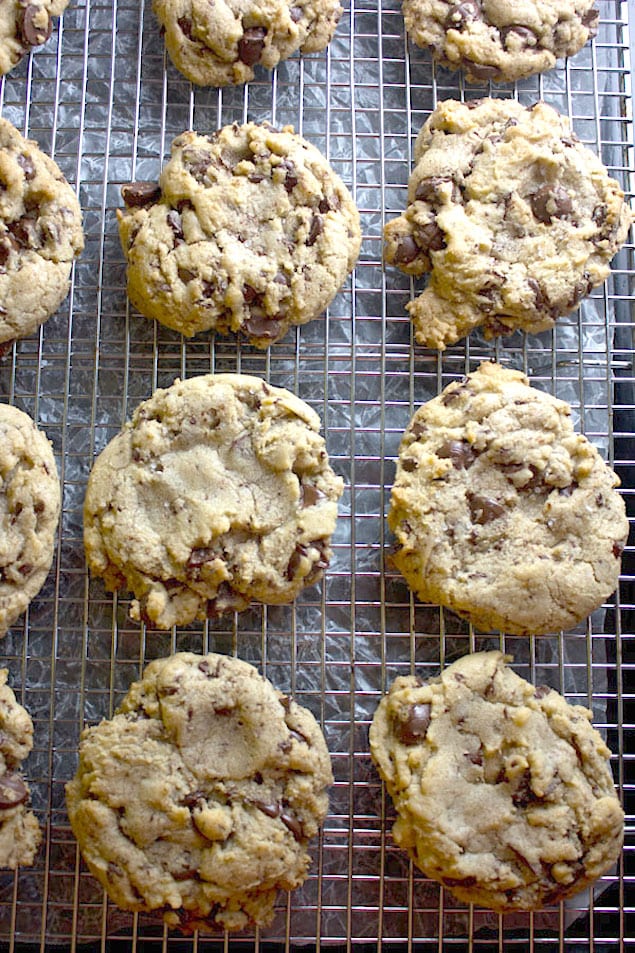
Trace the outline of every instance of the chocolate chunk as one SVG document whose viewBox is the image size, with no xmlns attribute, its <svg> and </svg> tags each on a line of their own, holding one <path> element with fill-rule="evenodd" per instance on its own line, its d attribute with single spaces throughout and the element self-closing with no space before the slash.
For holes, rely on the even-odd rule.
<svg viewBox="0 0 635 953">
<path fill-rule="evenodd" d="M 603 225 L 606 220 L 608 212 L 608 208 L 606 204 L 602 204 L 595 206 L 592 215 L 592 220 L 597 227 L 599 228 Z"/>
<path fill-rule="evenodd" d="M 315 505 L 321 500 L 326 498 L 326 494 L 312 484 L 302 483 L 300 487 L 300 499 L 302 507 L 305 508 Z"/>
<path fill-rule="evenodd" d="M 473 61 L 465 60 L 465 66 L 468 72 L 478 80 L 486 81 L 495 80 L 499 74 L 497 67 L 471 62 Z"/>
<path fill-rule="evenodd" d="M 280 818 L 282 822 L 293 835 L 297 842 L 304 840 L 304 832 L 302 824 L 298 817 L 288 809 L 285 808 L 280 814 Z"/>
<path fill-rule="evenodd" d="M 501 30 L 501 38 L 504 45 L 507 45 L 507 40 L 512 33 L 522 41 L 523 48 L 538 46 L 538 39 L 535 33 L 528 27 L 520 25 L 512 25 Z"/>
<path fill-rule="evenodd" d="M 446 246 L 445 235 L 437 223 L 433 221 L 421 226 L 416 226 L 414 230 L 414 237 L 417 244 L 421 250 L 430 251 L 437 251 L 442 249 Z"/>
<path fill-rule="evenodd" d="M 445 29 L 451 29 L 462 30 L 467 23 L 475 21 L 481 18 L 481 11 L 480 4 L 475 0 L 464 0 L 464 2 L 457 4 L 450 9 L 445 21 Z"/>
<path fill-rule="evenodd" d="M 410 457 L 404 457 L 401 461 L 401 467 L 403 471 L 408 472 L 413 472 L 417 469 L 418 465 L 417 461 Z"/>
<path fill-rule="evenodd" d="M 505 507 L 500 504 L 491 498 L 468 492 L 467 497 L 472 522 L 482 525 L 493 521 L 499 518 L 505 514 Z"/>
<path fill-rule="evenodd" d="M 318 204 L 318 208 L 321 213 L 326 214 L 328 211 L 340 209 L 341 205 L 337 195 L 322 198 Z"/>
<path fill-rule="evenodd" d="M 617 541 L 613 543 L 612 550 L 613 555 L 617 560 L 621 557 L 624 547 L 620 542 Z"/>
<path fill-rule="evenodd" d="M 531 775 L 527 770 L 520 779 L 515 791 L 511 795 L 512 802 L 516 807 L 523 808 L 539 799 L 531 787 Z"/>
<path fill-rule="evenodd" d="M 425 201 L 433 205 L 439 201 L 439 194 L 441 187 L 449 183 L 453 184 L 452 197 L 456 202 L 460 197 L 460 191 L 458 187 L 449 176 L 434 176 L 428 178 L 422 179 L 417 186 L 415 193 L 415 200 L 420 201 Z"/>
<path fill-rule="evenodd" d="M 216 597 L 208 601 L 206 609 L 206 614 L 208 619 L 213 619 L 231 611 L 240 611 L 245 607 L 246 601 L 244 597 L 227 583 L 224 582 L 219 585 Z"/>
<path fill-rule="evenodd" d="M 167 223 L 174 233 L 174 238 L 175 244 L 179 244 L 183 242 L 184 238 L 184 234 L 182 228 L 182 221 L 181 216 L 176 209 L 171 209 L 166 216 Z"/>
<path fill-rule="evenodd" d="M 551 688 L 546 685 L 540 685 L 535 688 L 534 695 L 535 698 L 540 699 L 545 697 L 551 692 Z"/>
<path fill-rule="evenodd" d="M 213 549 L 200 547 L 202 548 L 194 548 L 191 552 L 187 565 L 188 568 L 194 568 L 199 567 L 212 560 L 218 555 Z"/>
<path fill-rule="evenodd" d="M 181 17 L 177 19 L 177 21 L 179 27 L 184 36 L 191 40 L 192 38 L 192 27 L 193 27 L 191 19 L 187 17 Z"/>
<path fill-rule="evenodd" d="M 566 497 L 570 497 L 578 486 L 579 485 L 576 481 L 572 481 L 572 483 L 567 485 L 568 486 L 558 488 L 559 495 Z"/>
<path fill-rule="evenodd" d="M 280 816 L 281 806 L 279 802 L 266 802 L 259 800 L 250 800 L 250 803 L 268 817 L 273 818 Z"/>
<path fill-rule="evenodd" d="M 279 337 L 282 327 L 282 321 L 274 317 L 270 317 L 265 314 L 252 313 L 243 323 L 243 329 L 250 335 L 254 337 L 266 338 L 273 341 Z"/>
<path fill-rule="evenodd" d="M 427 703 L 414 703 L 408 710 L 406 721 L 399 721 L 395 727 L 395 731 L 398 738 L 403 744 L 410 746 L 416 744 L 425 737 L 430 723 L 431 713 L 431 706 Z"/>
<path fill-rule="evenodd" d="M 251 285 L 244 283 L 242 291 L 244 303 L 248 305 L 261 302 L 261 296 Z"/>
<path fill-rule="evenodd" d="M 36 246 L 36 230 L 35 223 L 31 214 L 28 214 L 15 221 L 8 224 L 7 229 L 10 233 L 18 247 L 26 248 Z"/>
<path fill-rule="evenodd" d="M 472 464 L 478 455 L 468 442 L 460 440 L 448 440 L 439 447 L 436 452 L 438 458 L 450 458 L 455 469 L 468 469 Z"/>
<path fill-rule="evenodd" d="M 569 194 L 561 186 L 545 184 L 529 196 L 531 208 L 535 218 L 542 223 L 550 224 L 553 218 L 565 218 L 572 212 L 572 203 Z"/>
<path fill-rule="evenodd" d="M 11 252 L 11 247 L 4 242 L 0 242 L 0 267 L 4 267 L 9 259 Z"/>
<path fill-rule="evenodd" d="M 595 37 L 598 31 L 599 21 L 599 11 L 593 7 L 584 14 L 581 19 L 582 24 L 589 30 L 589 39 Z"/>
<path fill-rule="evenodd" d="M 125 205 L 131 208 L 142 207 L 154 204 L 161 198 L 161 190 L 157 183 L 140 181 L 121 185 L 121 192 Z"/>
<path fill-rule="evenodd" d="M 419 255 L 421 250 L 416 243 L 413 237 L 409 235 L 405 235 L 400 238 L 396 249 L 394 253 L 393 260 L 395 264 L 408 264 L 415 260 Z"/>
<path fill-rule="evenodd" d="M 183 157 L 183 163 L 188 172 L 200 183 L 204 182 L 209 168 L 212 163 L 212 154 L 206 151 L 197 149 L 184 150 Z M 192 208 L 192 203 L 188 201 L 188 205 Z"/>
<path fill-rule="evenodd" d="M 540 311 L 550 311 L 551 309 L 547 299 L 538 281 L 532 277 L 528 277 L 527 283 L 534 295 L 535 303 L 535 307 Z"/>
<path fill-rule="evenodd" d="M 294 551 L 291 556 L 286 571 L 286 577 L 289 581 L 293 580 L 303 558 L 308 558 L 309 554 L 308 547 L 302 544 L 297 544 Z"/>
<path fill-rule="evenodd" d="M 319 236 L 323 231 L 323 221 L 322 217 L 318 215 L 314 215 L 312 219 L 308 236 L 306 240 L 306 245 L 309 247 L 313 246 Z"/>
<path fill-rule="evenodd" d="M 196 273 L 182 266 L 177 266 L 177 272 L 178 276 L 181 281 L 186 284 L 192 281 L 197 277 Z"/>
<path fill-rule="evenodd" d="M 18 21 L 18 29 L 21 39 L 27 47 L 39 46 L 48 40 L 52 31 L 52 19 L 49 15 L 44 29 L 38 27 L 34 21 L 44 12 L 43 8 L 29 3 L 24 9 L 21 16 Z"/>
<path fill-rule="evenodd" d="M 25 178 L 28 182 L 33 179 L 35 175 L 35 167 L 31 157 L 20 153 L 17 156 L 17 161 L 24 173 Z"/>
<path fill-rule="evenodd" d="M 28 789 L 18 774 L 5 774 L 0 779 L 0 809 L 6 810 L 14 807 L 26 801 L 28 797 Z"/>
<path fill-rule="evenodd" d="M 243 36 L 238 43 L 238 57 L 241 62 L 248 66 L 252 66 L 259 62 L 265 45 L 266 29 L 262 27 L 251 27 L 244 30 Z"/>
<path fill-rule="evenodd" d="M 283 184 L 286 191 L 290 194 L 298 183 L 298 178 L 295 165 L 290 159 L 286 159 L 280 164 L 287 170 Z"/>
</svg>

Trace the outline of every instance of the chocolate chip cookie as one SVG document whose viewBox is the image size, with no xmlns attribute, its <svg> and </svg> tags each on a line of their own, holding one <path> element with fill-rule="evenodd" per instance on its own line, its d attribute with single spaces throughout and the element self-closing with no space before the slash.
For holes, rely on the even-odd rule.
<svg viewBox="0 0 635 953">
<path fill-rule="evenodd" d="M 486 652 L 465 656 L 445 669 L 439 677 L 425 682 L 414 676 L 397 678 L 375 713 L 370 731 L 370 751 L 399 814 L 392 833 L 396 842 L 407 850 L 414 863 L 428 876 L 445 885 L 459 900 L 499 911 L 536 910 L 554 904 L 588 886 L 611 867 L 619 857 L 623 839 L 624 815 L 616 794 L 609 762 L 610 751 L 590 723 L 591 711 L 568 702 L 549 686 L 534 687 L 509 668 L 501 652 Z"/>
<path fill-rule="evenodd" d="M 38 430 L 29 416 L 13 406 L 0 403 L 0 636 L 4 635 L 41 589 L 49 572 L 53 560 L 55 536 L 60 510 L 60 484 L 52 448 L 44 433 Z"/>
<path fill-rule="evenodd" d="M 598 158 L 575 138 L 566 119 L 542 101 L 527 109 L 514 100 L 485 99 L 469 103 L 446 101 L 438 106 L 420 131 L 415 148 L 415 166 L 409 182 L 407 211 L 385 227 L 386 259 L 414 277 L 431 271 L 428 287 L 408 306 L 418 344 L 443 349 L 481 325 L 487 338 L 521 329 L 533 333 L 553 327 L 557 318 L 575 309 L 592 288 L 603 282 L 610 273 L 610 261 L 626 239 L 632 216 L 619 184 L 610 177 Z"/>
<path fill-rule="evenodd" d="M 14 693 L 7 684 L 7 669 L 0 669 L 0 867 L 14 869 L 18 866 L 28 866 L 32 864 L 41 839 L 39 824 L 33 812 L 28 809 L 29 789 L 20 772 L 21 763 L 29 754 L 33 745 L 33 723 L 28 713 L 16 700 Z"/>
<path fill-rule="evenodd" d="M 452 0 L 403 0 L 403 11 L 408 34 L 416 45 L 431 49 L 433 58 L 450 69 L 462 68 L 472 82 L 510 82 L 552 69 L 558 59 L 574 55 L 598 32 L 599 13 L 592 0 L 533 0 L 526 2 L 503 0 L 463 0 L 457 3 Z"/>
<path fill-rule="evenodd" d="M 226 126 L 210 137 L 187 132 L 173 142 L 171 160 L 164 166 L 159 183 L 131 183 L 122 188 L 126 209 L 119 212 L 120 236 L 128 264 L 128 294 L 135 307 L 146 316 L 189 336 L 211 328 L 221 333 L 240 332 L 262 349 L 283 336 L 290 326 L 303 324 L 321 314 L 333 299 L 357 260 L 361 241 L 359 214 L 347 189 L 320 152 L 287 126 L 280 132 L 269 125 L 248 124 Z"/>
<path fill-rule="evenodd" d="M 104 578 L 108 590 L 127 588 L 133 590 L 132 618 L 163 629 L 243 609 L 253 600 L 275 604 L 291 602 L 301 589 L 319 580 L 331 557 L 330 541 L 343 484 L 330 468 L 317 414 L 295 395 L 250 376 L 220 373 L 177 382 L 140 405 L 122 431 L 99 456 L 89 477 L 84 512 L 84 534 L 88 564 L 93 574 Z"/>
<path fill-rule="evenodd" d="M 175 66 L 194 84 L 220 86 L 245 83 L 254 77 L 254 65 L 259 64 L 270 69 L 296 52 L 311 53 L 323 50 L 332 38 L 342 11 L 339 0 L 232 0 L 153 0 L 153 8 L 164 32 L 166 48 Z"/>
<path fill-rule="evenodd" d="M 53 17 L 60 16 L 68 4 L 68 0 L 4 0 L 0 5 L 0 74 L 6 74 L 32 49 L 45 43 L 51 35 L 53 27 Z"/>
<path fill-rule="evenodd" d="M 70 272 L 73 261 L 83 250 L 83 237 L 80 207 L 76 196 L 55 162 L 41 152 L 36 143 L 26 139 L 6 120 L 0 118 L 0 344 L 30 335 L 57 309 L 68 293 Z"/>
<path fill-rule="evenodd" d="M 568 404 L 530 386 L 524 374 L 487 362 L 462 381 L 453 383 L 415 413 L 402 440 L 388 521 L 398 540 L 394 561 L 415 593 L 424 601 L 446 606 L 481 629 L 499 629 L 516 635 L 537 634 L 572 628 L 609 597 L 618 584 L 622 551 L 629 531 L 624 502 L 615 488 L 620 482 L 587 438 L 574 432 Z"/>
<path fill-rule="evenodd" d="M 69 819 L 86 863 L 117 905 L 131 911 L 161 911 L 168 925 L 186 930 L 241 929 L 251 925 L 264 926 L 272 919 L 277 890 L 292 890 L 305 880 L 310 862 L 307 843 L 316 834 L 328 810 L 327 788 L 333 781 L 329 755 L 320 728 L 310 712 L 279 692 L 248 663 L 222 655 L 182 653 L 149 663 L 140 681 L 133 684 L 114 717 L 82 733 L 76 777 L 65 788 Z"/>
</svg>

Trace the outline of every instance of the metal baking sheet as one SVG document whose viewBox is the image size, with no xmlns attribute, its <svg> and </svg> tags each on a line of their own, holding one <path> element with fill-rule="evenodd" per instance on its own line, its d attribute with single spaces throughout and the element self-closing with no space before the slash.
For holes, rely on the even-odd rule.
<svg viewBox="0 0 635 953">
<path fill-rule="evenodd" d="M 574 632 L 543 638 L 483 637 L 438 608 L 418 604 L 389 563 L 390 535 L 384 522 L 399 440 L 414 408 L 487 357 L 525 370 L 536 385 L 571 402 L 576 424 L 616 466 L 633 513 L 633 246 L 629 243 L 614 261 L 612 278 L 551 332 L 487 343 L 477 334 L 440 354 L 414 346 L 405 304 L 414 291 L 408 278 L 382 264 L 382 225 L 403 210 L 415 136 L 436 103 L 444 98 L 517 97 L 525 104 L 542 98 L 571 117 L 574 129 L 631 193 L 633 162 L 632 106 L 627 3 L 601 0 L 599 36 L 573 59 L 541 77 L 499 87 L 465 85 L 460 75 L 433 68 L 428 54 L 408 44 L 398 0 L 348 0 L 335 38 L 325 53 L 289 60 L 243 88 L 193 88 L 168 62 L 149 1 L 138 0 L 72 0 L 49 40 L 0 82 L 0 112 L 54 157 L 79 193 L 87 246 L 75 267 L 70 297 L 36 335 L 18 342 L 0 362 L 0 398 L 30 413 L 53 441 L 63 484 L 63 509 L 54 567 L 43 590 L 0 645 L 0 660 L 35 721 L 35 749 L 25 766 L 46 837 L 33 868 L 0 873 L 0 947 L 8 949 L 194 949 L 226 946 L 395 944 L 398 950 L 411 948 L 612 950 L 626 947 L 626 913 L 633 912 L 632 839 L 618 868 L 603 877 L 595 892 L 535 915 L 502 916 L 466 907 L 414 869 L 389 834 L 394 812 L 368 756 L 368 725 L 381 694 L 396 675 L 416 670 L 425 676 L 464 652 L 498 645 L 514 656 L 519 674 L 556 687 L 574 701 L 590 705 L 613 750 L 616 781 L 632 812 L 634 725 L 626 720 L 634 634 L 633 548 L 626 548 L 620 592 Z M 147 660 L 176 650 L 221 651 L 249 660 L 321 719 L 332 755 L 336 780 L 324 831 L 313 847 L 314 862 L 306 884 L 290 896 L 281 895 L 274 924 L 258 934 L 227 940 L 169 934 L 157 916 L 125 914 L 109 903 L 80 860 L 64 809 L 64 784 L 74 772 L 80 728 L 110 714 Z M 211 370 L 255 373 L 296 392 L 319 412 L 334 468 L 346 479 L 330 571 L 322 584 L 303 593 L 292 607 L 253 607 L 239 616 L 164 633 L 147 632 L 127 621 L 128 595 L 113 597 L 86 575 L 82 541 L 82 502 L 91 461 L 153 388 Z M 115 225 L 121 182 L 156 178 L 173 137 L 189 127 L 207 133 L 228 122 L 248 120 L 292 125 L 325 153 L 352 191 L 361 212 L 364 239 L 359 264 L 327 313 L 264 352 L 207 333 L 188 341 L 134 313 L 126 301 L 124 264 Z"/>
</svg>

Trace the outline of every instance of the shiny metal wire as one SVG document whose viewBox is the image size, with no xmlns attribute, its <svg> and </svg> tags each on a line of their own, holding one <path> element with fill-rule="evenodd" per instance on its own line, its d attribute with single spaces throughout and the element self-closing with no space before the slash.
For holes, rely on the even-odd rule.
<svg viewBox="0 0 635 953">
<path fill-rule="evenodd" d="M 633 913 L 633 769 L 632 676 L 635 615 L 632 546 L 625 551 L 623 583 L 614 599 L 573 633 L 531 639 L 481 636 L 439 609 L 416 603 L 386 558 L 391 539 L 384 522 L 399 440 L 414 408 L 487 356 L 526 370 L 536 385 L 571 401 L 576 423 L 616 466 L 632 514 L 634 486 L 633 245 L 616 256 L 611 279 L 552 333 L 486 343 L 478 334 L 441 354 L 414 347 L 404 305 L 413 290 L 407 278 L 382 266 L 382 226 L 403 209 L 415 135 L 432 108 L 444 97 L 513 96 L 527 103 L 541 97 L 571 117 L 575 130 L 603 159 L 631 195 L 633 164 L 632 103 L 627 3 L 599 0 L 602 28 L 594 43 L 549 74 L 512 86 L 474 88 L 456 74 L 432 68 L 428 54 L 407 44 L 398 0 L 344 0 L 345 13 L 328 52 L 283 63 L 272 75 L 262 70 L 248 88 L 195 89 L 170 66 L 148 0 L 72 0 L 49 42 L 20 64 L 0 85 L 0 111 L 53 156 L 78 191 L 84 213 L 86 248 L 74 271 L 71 295 L 38 335 L 18 342 L 0 364 L 0 396 L 32 414 L 53 441 L 64 486 L 62 522 L 54 567 L 45 588 L 0 646 L 12 683 L 35 720 L 35 749 L 26 767 L 46 837 L 34 868 L 0 875 L 0 945 L 3 949 L 186 950 L 308 945 L 475 950 L 618 950 L 629 946 L 627 913 Z M 80 728 L 110 714 L 146 660 L 180 649 L 232 652 L 258 665 L 279 688 L 291 692 L 323 722 L 336 776 L 330 814 L 313 851 L 314 863 L 306 884 L 289 897 L 281 896 L 273 927 L 254 936 L 226 939 L 169 935 L 158 917 L 123 913 L 109 903 L 80 860 L 65 814 L 63 787 L 74 771 Z M 295 391 L 321 414 L 333 466 L 347 481 L 327 579 L 288 607 L 254 607 L 240 616 L 167 634 L 146 632 L 127 622 L 127 594 L 113 598 L 86 576 L 82 544 L 82 501 L 90 463 L 141 400 L 172 379 L 216 370 L 253 372 Z M 367 728 L 380 695 L 398 673 L 430 674 L 463 652 L 499 645 L 514 656 L 518 672 L 593 708 L 596 723 L 612 745 L 616 778 L 629 812 L 624 861 L 589 894 L 542 913 L 503 917 L 463 906 L 417 871 L 390 839 L 394 812 L 368 757 Z M 352 190 L 361 212 L 364 237 L 361 260 L 324 319 L 313 322 L 264 353 L 208 334 L 188 341 L 140 317 L 128 307 L 115 216 L 122 181 L 155 178 L 173 137 L 188 127 L 207 133 L 224 123 L 249 119 L 291 125 L 321 148 Z"/>
</svg>

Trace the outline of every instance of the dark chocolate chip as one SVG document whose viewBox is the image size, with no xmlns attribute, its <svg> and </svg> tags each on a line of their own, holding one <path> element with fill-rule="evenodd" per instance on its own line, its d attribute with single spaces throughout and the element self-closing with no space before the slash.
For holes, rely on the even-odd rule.
<svg viewBox="0 0 635 953">
<path fill-rule="evenodd" d="M 19 219 L 7 225 L 7 230 L 9 231 L 17 246 L 23 248 L 32 247 L 36 244 L 35 225 L 33 218 L 29 215 L 24 215 Z"/>
<path fill-rule="evenodd" d="M 188 568 L 193 568 L 201 566 L 217 557 L 218 554 L 211 548 L 202 548 L 194 548 L 191 552 L 187 565 Z"/>
<path fill-rule="evenodd" d="M 414 237 L 416 242 L 420 249 L 427 251 L 437 251 L 442 249 L 446 246 L 445 235 L 437 223 L 434 221 L 421 226 L 416 226 L 414 230 Z"/>
<path fill-rule="evenodd" d="M 505 514 L 505 507 L 500 504 L 491 498 L 468 492 L 467 497 L 472 522 L 482 525 L 493 521 L 499 518 Z"/>
<path fill-rule="evenodd" d="M 300 487 L 300 498 L 302 507 L 305 508 L 315 505 L 321 500 L 326 498 L 326 494 L 315 486 L 315 485 L 307 483 L 302 483 Z"/>
<path fill-rule="evenodd" d="M 241 62 L 248 66 L 252 66 L 259 62 L 265 45 L 266 30 L 262 27 L 251 27 L 244 30 L 243 36 L 238 43 L 238 57 Z"/>
<path fill-rule="evenodd" d="M 252 337 L 265 338 L 273 341 L 279 337 L 282 329 L 282 321 L 274 317 L 270 317 L 265 314 L 252 313 L 243 323 L 243 330 Z"/>
<path fill-rule="evenodd" d="M 599 21 L 599 11 L 593 7 L 582 16 L 581 22 L 589 31 L 589 39 L 595 37 L 598 31 Z"/>
<path fill-rule="evenodd" d="M 445 25 L 446 29 L 451 29 L 462 30 L 467 23 L 475 21 L 481 18 L 481 11 L 480 4 L 475 0 L 462 0 L 464 1 L 451 7 L 445 21 Z"/>
<path fill-rule="evenodd" d="M 18 774 L 5 774 L 0 779 L 0 809 L 10 809 L 26 801 L 28 797 L 28 789 Z"/>
<path fill-rule="evenodd" d="M 286 191 L 290 194 L 298 183 L 298 178 L 295 164 L 290 159 L 286 159 L 280 164 L 287 170 L 283 184 Z"/>
<path fill-rule="evenodd" d="M 289 581 L 293 580 L 303 558 L 308 558 L 309 552 L 308 547 L 302 544 L 297 544 L 294 551 L 291 556 L 286 571 L 286 577 Z"/>
<path fill-rule="evenodd" d="M 218 588 L 216 597 L 208 601 L 206 609 L 207 618 L 212 619 L 216 618 L 230 611 L 239 611 L 245 607 L 246 603 L 246 599 L 240 593 L 236 591 L 227 583 L 223 581 Z"/>
<path fill-rule="evenodd" d="M 473 61 L 465 60 L 465 65 L 468 72 L 478 80 L 486 81 L 495 80 L 499 74 L 497 67 L 471 62 Z"/>
<path fill-rule="evenodd" d="M 572 203 L 569 194 L 560 186 L 546 184 L 530 195 L 530 205 L 535 218 L 543 224 L 550 224 L 553 218 L 565 218 L 572 212 Z"/>
<path fill-rule="evenodd" d="M 159 200 L 161 196 L 161 190 L 157 183 L 140 181 L 121 185 L 121 192 L 124 203 L 129 207 L 144 207 L 153 204 Z"/>
<path fill-rule="evenodd" d="M 579 485 L 576 481 L 572 481 L 572 483 L 566 486 L 558 488 L 559 495 L 566 497 L 570 497 L 578 486 Z"/>
<path fill-rule="evenodd" d="M 602 204 L 595 206 L 592 215 L 592 220 L 597 227 L 599 228 L 603 225 L 606 220 L 608 212 L 608 208 L 606 204 Z"/>
<path fill-rule="evenodd" d="M 313 215 L 308 236 L 306 240 L 306 245 L 310 247 L 314 245 L 318 237 L 323 231 L 323 218 L 319 215 Z"/>
<path fill-rule="evenodd" d="M 261 296 L 253 287 L 248 284 L 244 284 L 242 289 L 243 299 L 245 304 L 249 305 L 256 302 L 260 304 Z"/>
<path fill-rule="evenodd" d="M 281 811 L 281 805 L 277 802 L 267 802 L 259 800 L 250 800 L 250 803 L 265 815 L 271 818 L 275 818 L 279 816 Z"/>
<path fill-rule="evenodd" d="M 20 153 L 16 157 L 18 163 L 22 169 L 26 180 L 29 181 L 33 179 L 35 175 L 35 167 L 31 157 Z"/>
<path fill-rule="evenodd" d="M 418 465 L 417 461 L 410 457 L 404 457 L 401 461 L 401 467 L 403 471 L 408 472 L 413 472 L 417 469 Z"/>
<path fill-rule="evenodd" d="M 322 214 L 326 214 L 328 211 L 340 209 L 340 203 L 337 195 L 332 195 L 334 196 L 325 197 L 321 199 L 318 205 L 318 209 Z"/>
<path fill-rule="evenodd" d="M 546 697 L 551 691 L 550 687 L 546 685 L 540 685 L 535 688 L 534 695 L 535 698 L 540 699 Z"/>
<path fill-rule="evenodd" d="M 399 740 L 404 744 L 409 746 L 416 744 L 424 738 L 426 734 L 430 723 L 431 713 L 431 706 L 427 703 L 418 703 L 411 705 L 408 711 L 406 720 L 398 722 L 396 726 L 396 734 Z"/>
<path fill-rule="evenodd" d="M 0 242 L 0 267 L 4 267 L 9 259 L 11 252 L 11 247 L 4 242 Z"/>
<path fill-rule="evenodd" d="M 438 457 L 451 459 L 453 465 L 455 469 L 469 469 L 476 458 L 477 454 L 468 442 L 460 440 L 448 440 L 439 447 L 436 452 Z"/>
<path fill-rule="evenodd" d="M 617 541 L 613 543 L 612 550 L 613 555 L 617 560 L 621 557 L 624 547 L 620 542 Z"/>
<path fill-rule="evenodd" d="M 177 19 L 177 21 L 179 27 L 184 36 L 191 40 L 192 38 L 192 22 L 190 18 L 186 17 L 181 17 Z"/>
<path fill-rule="evenodd" d="M 538 281 L 532 277 L 528 277 L 527 283 L 534 295 L 535 301 L 535 307 L 540 311 L 549 311 L 551 310 L 546 297 Z"/>
<path fill-rule="evenodd" d="M 18 23 L 18 29 L 24 44 L 28 47 L 38 46 L 44 43 L 50 37 L 52 30 L 52 20 L 49 15 L 44 31 L 36 26 L 35 19 L 43 12 L 43 7 L 37 6 L 29 3 L 24 9 Z"/>
<path fill-rule="evenodd" d="M 529 47 L 536 47 L 538 44 L 538 39 L 535 33 L 528 27 L 520 25 L 512 25 L 501 30 L 501 38 L 505 46 L 510 35 L 513 34 L 521 40 L 524 48 Z"/>
<path fill-rule="evenodd" d="M 280 814 L 280 818 L 282 822 L 292 834 L 296 840 L 300 842 L 304 839 L 304 832 L 302 824 L 298 817 L 294 813 L 287 809 L 284 809 Z"/>
<path fill-rule="evenodd" d="M 177 266 L 177 272 L 178 276 L 181 281 L 186 284 L 192 281 L 197 277 L 196 273 L 182 266 Z"/>
<path fill-rule="evenodd" d="M 400 238 L 392 260 L 397 264 L 408 264 L 415 260 L 419 255 L 421 250 L 416 243 L 413 237 L 409 235 L 405 235 Z"/>
<path fill-rule="evenodd" d="M 420 180 L 415 192 L 415 200 L 424 201 L 434 205 L 439 199 L 439 191 L 442 186 L 453 181 L 451 177 L 435 176 Z M 461 193 L 453 182 L 453 199 L 459 197 L 454 193 Z"/>
<path fill-rule="evenodd" d="M 184 234 L 182 228 L 182 221 L 181 216 L 176 209 L 170 209 L 166 216 L 167 223 L 174 233 L 175 245 L 184 241 Z"/>
</svg>

